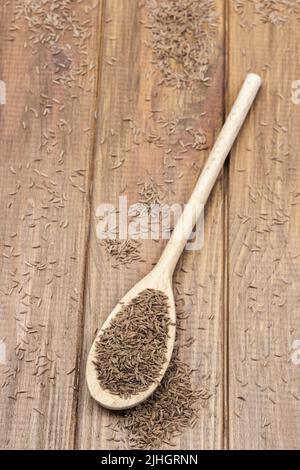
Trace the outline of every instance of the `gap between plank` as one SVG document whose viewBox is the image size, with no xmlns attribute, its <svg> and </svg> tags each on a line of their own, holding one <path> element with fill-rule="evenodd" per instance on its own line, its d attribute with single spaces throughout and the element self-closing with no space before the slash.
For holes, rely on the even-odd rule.
<svg viewBox="0 0 300 470">
<path fill-rule="evenodd" d="M 229 172 L 231 152 L 230 151 L 228 158 L 228 163 L 224 167 L 224 234 L 225 238 L 224 243 L 224 273 L 223 278 L 224 282 L 223 287 L 223 304 L 224 308 L 223 327 L 224 342 L 223 346 L 224 350 L 223 367 L 224 380 L 223 385 L 223 448 L 228 451 L 229 447 L 229 266 L 228 262 L 229 244 L 229 193 Z M 224 112 L 224 120 L 229 109 L 229 97 L 228 93 L 229 75 L 229 34 L 230 12 L 229 3 L 225 0 L 224 9 L 224 87 L 223 95 L 224 97 L 224 104 L 223 108 Z"/>
</svg>

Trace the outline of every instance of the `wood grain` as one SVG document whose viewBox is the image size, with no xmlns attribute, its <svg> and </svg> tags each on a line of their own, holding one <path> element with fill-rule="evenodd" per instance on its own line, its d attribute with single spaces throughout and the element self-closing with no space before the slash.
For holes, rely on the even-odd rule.
<svg viewBox="0 0 300 470">
<path fill-rule="evenodd" d="M 96 4 L 85 10 L 81 4 L 72 6 L 78 21 L 89 21 L 91 34 L 80 51 L 76 46 L 78 38 L 62 39 L 61 48 L 66 47 L 76 65 L 86 61 L 88 71 L 67 86 L 54 83 L 60 75 L 53 70 L 56 55 L 51 55 L 43 43 L 32 44 L 27 23 L 21 19 L 14 28 L 14 2 L 1 2 L 0 10 L 1 28 L 1 41 L 0 78 L 7 84 L 6 106 L 0 106 L 1 132 L 1 152 L 0 191 L 1 195 L 0 254 L 1 283 L 0 292 L 0 338 L 1 342 L 0 383 L 0 449 L 66 449 L 74 447 L 77 397 L 77 376 L 79 363 L 82 317 L 82 295 L 88 222 L 89 218 L 88 197 L 93 144 L 94 106 L 97 74 L 98 18 L 100 7 Z"/>
<path fill-rule="evenodd" d="M 186 126 L 202 126 L 208 136 L 209 148 L 222 122 L 223 108 L 224 51 L 223 2 L 217 2 L 220 19 L 215 58 L 210 71 L 212 86 L 202 87 L 193 92 L 189 90 L 177 90 L 158 86 L 159 76 L 152 73 L 151 63 L 152 51 L 147 45 L 147 18 L 145 8 L 137 8 L 137 3 L 129 0 L 118 2 L 107 0 L 104 5 L 102 68 L 99 86 L 99 115 L 93 184 L 92 213 L 93 220 L 90 235 L 84 309 L 85 315 L 76 448 L 84 449 L 124 448 L 124 444 L 106 440 L 112 436 L 106 425 L 117 420 L 115 415 L 101 408 L 90 398 L 85 381 L 84 365 L 96 332 L 121 297 L 140 279 L 149 271 L 161 253 L 163 241 L 144 240 L 140 251 L 146 263 L 137 263 L 125 268 L 113 269 L 113 263 L 106 255 L 96 235 L 97 219 L 95 215 L 97 207 L 105 201 L 117 206 L 121 188 L 128 199 L 128 205 L 137 202 L 139 198 L 137 181 L 148 181 L 150 173 L 159 184 L 174 177 L 182 171 L 183 177 L 170 186 L 169 201 L 182 203 L 187 200 L 196 181 L 197 176 L 207 157 L 207 151 L 184 153 L 184 161 L 177 161 L 175 168 L 170 168 L 166 145 L 159 147 L 149 143 L 145 137 L 151 132 L 157 132 L 165 137 L 157 119 L 157 115 L 169 122 L 175 117 L 182 119 L 173 141 L 167 140 L 167 146 L 175 145 L 184 135 Z M 205 226 L 205 246 L 201 252 L 186 252 L 180 262 L 175 277 L 178 289 L 178 307 L 184 304 L 189 316 L 180 340 L 182 344 L 192 335 L 196 341 L 190 349 L 184 350 L 184 357 L 192 367 L 200 367 L 201 372 L 194 380 L 194 385 L 202 387 L 203 395 L 211 398 L 201 400 L 199 422 L 193 430 L 188 430 L 176 441 L 176 448 L 203 449 L 221 448 L 223 436 L 223 371 L 222 367 L 223 347 L 223 311 L 224 251 L 223 230 L 224 226 L 223 179 L 221 175 L 206 209 Z M 140 131 L 138 139 L 134 139 L 129 118 Z M 113 171 L 114 161 L 125 161 L 120 168 Z M 207 112 L 200 120 L 200 112 Z"/>
<path fill-rule="evenodd" d="M 291 102 L 292 82 L 299 77 L 299 58 L 297 52 L 299 29 L 297 15 L 291 15 L 287 22 L 281 26 L 261 23 L 259 15 L 255 15 L 250 1 L 245 15 L 236 13 L 233 2 L 229 2 L 228 49 L 228 105 L 229 107 L 247 70 L 261 74 L 264 80 L 263 87 L 247 125 L 239 139 L 230 159 L 228 211 L 229 235 L 229 371 L 229 448 L 234 449 L 299 449 L 300 421 L 300 384 L 299 367 L 292 362 L 293 342 L 300 337 L 299 300 L 300 261 L 298 256 L 300 247 L 299 235 L 299 199 L 298 192 L 300 175 L 297 162 L 299 145 L 299 107 Z"/>
<path fill-rule="evenodd" d="M 224 93 L 228 112 L 247 71 L 260 73 L 264 80 L 263 89 L 230 157 L 228 173 L 221 175 L 206 208 L 204 249 L 200 252 L 185 252 L 179 263 L 174 280 L 177 308 L 190 314 L 180 332 L 181 347 L 192 336 L 196 339 L 190 348 L 182 349 L 182 356 L 192 367 L 201 369 L 193 378 L 193 385 L 202 389 L 199 420 L 195 428 L 185 432 L 175 443 L 176 449 L 246 449 L 297 449 L 300 444 L 300 381 L 296 345 L 300 338 L 299 301 L 300 255 L 299 226 L 300 222 L 298 153 L 299 143 L 299 94 L 291 89 L 299 79 L 299 20 L 295 12 L 281 24 L 263 23 L 253 1 L 216 1 L 220 18 L 213 63 L 209 70 L 212 85 L 194 90 L 176 90 L 159 85 L 160 77 L 153 69 L 146 8 L 136 0 L 80 2 L 73 9 L 79 21 L 88 21 L 87 49 L 79 50 L 77 38 L 67 37 L 59 41 L 65 52 L 70 48 L 71 66 L 67 54 L 50 55 L 47 45 L 33 44 L 26 20 L 13 21 L 15 0 L 0 2 L 0 79 L 6 83 L 6 104 L 0 104 L 0 216 L 0 449 L 96 449 L 123 448 L 125 443 L 109 441 L 111 434 L 106 425 L 117 417 L 98 406 L 89 396 L 85 380 L 86 357 L 97 330 L 121 297 L 153 267 L 162 251 L 165 241 L 143 240 L 140 250 L 145 261 L 116 269 L 96 236 L 97 223 L 96 210 L 101 203 L 110 203 L 117 207 L 120 195 L 127 196 L 129 206 L 140 199 L 138 182 L 154 180 L 169 188 L 165 202 L 183 203 L 187 201 L 222 123 L 225 112 Z M 188 142 L 187 127 L 202 128 L 207 135 L 207 150 L 180 153 L 179 141 Z M 55 84 L 63 74 L 58 64 L 61 58 L 65 68 L 85 62 L 72 86 Z M 176 122 L 174 132 L 169 135 L 167 123 Z M 157 143 L 150 143 L 149 135 L 161 137 Z"/>
</svg>

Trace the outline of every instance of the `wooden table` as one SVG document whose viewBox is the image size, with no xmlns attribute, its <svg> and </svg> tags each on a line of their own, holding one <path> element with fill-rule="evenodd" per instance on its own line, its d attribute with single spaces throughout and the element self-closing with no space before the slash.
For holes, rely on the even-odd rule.
<svg viewBox="0 0 300 470">
<path fill-rule="evenodd" d="M 141 255 L 145 261 L 116 269 L 97 238 L 97 208 L 103 201 L 117 206 L 120 194 L 127 195 L 129 205 L 139 200 L 139 181 L 148 181 L 149 175 L 170 188 L 169 195 L 172 202 L 186 201 L 224 118 L 247 72 L 251 70 L 261 75 L 265 83 L 226 166 L 215 187 L 205 212 L 205 242 L 203 250 L 184 252 L 174 279 L 180 283 L 179 300 L 190 314 L 180 338 L 182 343 L 193 335 L 195 342 L 184 352 L 185 360 L 200 370 L 198 378 L 209 399 L 200 400 L 200 418 L 195 428 L 184 432 L 175 445 L 179 449 L 295 449 L 300 447 L 300 367 L 299 363 L 300 317 L 300 236 L 299 148 L 300 140 L 299 69 L 300 13 L 293 12 L 283 24 L 265 23 L 249 1 L 216 1 L 219 23 L 213 60 L 209 70 L 210 86 L 201 85 L 195 90 L 158 86 L 160 77 L 153 72 L 151 47 L 147 44 L 148 31 L 145 7 L 136 0 L 100 0 L 75 2 L 73 8 L 81 28 L 81 37 L 74 34 L 59 41 L 76 65 L 71 77 L 69 58 L 59 49 L 51 56 L 44 36 L 35 42 L 31 26 L 24 17 L 14 21 L 15 0 L 3 0 L 0 7 L 1 152 L 0 299 L 0 447 L 6 449 L 97 449 L 122 448 L 121 444 L 107 441 L 112 416 L 91 400 L 85 381 L 86 357 L 95 333 L 119 298 L 148 271 L 158 258 L 165 241 L 144 240 L 141 246 Z M 158 114 L 169 121 L 174 117 L 180 119 L 178 142 L 188 126 L 201 127 L 207 135 L 207 150 L 185 152 L 183 160 L 177 160 L 175 169 L 168 164 L 166 147 L 152 144 L 143 136 L 164 131 L 155 119 Z M 176 169 L 181 177 L 170 184 Z"/>
</svg>

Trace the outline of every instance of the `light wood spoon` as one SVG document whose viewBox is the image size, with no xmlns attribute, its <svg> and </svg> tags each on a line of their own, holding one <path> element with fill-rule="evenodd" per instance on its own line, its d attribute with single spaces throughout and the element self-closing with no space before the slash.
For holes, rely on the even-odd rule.
<svg viewBox="0 0 300 470">
<path fill-rule="evenodd" d="M 175 302 L 172 287 L 172 281 L 173 273 L 182 252 L 190 236 L 191 231 L 200 215 L 225 161 L 261 85 L 261 78 L 255 74 L 248 74 L 245 80 L 239 94 L 210 154 L 188 203 L 183 212 L 158 262 L 152 271 L 132 288 L 110 314 L 95 339 L 87 359 L 86 376 L 90 394 L 96 401 L 104 407 L 115 410 L 127 409 L 135 406 L 147 399 L 155 390 L 167 370 L 172 354 L 175 340 L 176 322 Z M 169 329 L 166 359 L 157 382 L 151 384 L 147 390 L 127 398 L 123 398 L 111 393 L 107 390 L 102 388 L 97 377 L 97 372 L 93 362 L 96 358 L 95 353 L 96 342 L 104 330 L 109 327 L 112 319 L 124 305 L 128 303 L 140 293 L 147 289 L 155 289 L 165 294 L 169 300 L 169 312 L 171 323 Z"/>
</svg>

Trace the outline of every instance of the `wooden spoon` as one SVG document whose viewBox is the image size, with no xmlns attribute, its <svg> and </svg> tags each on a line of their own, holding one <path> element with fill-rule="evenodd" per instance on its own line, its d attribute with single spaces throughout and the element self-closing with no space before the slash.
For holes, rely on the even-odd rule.
<svg viewBox="0 0 300 470">
<path fill-rule="evenodd" d="M 106 320 L 94 341 L 87 359 L 86 376 L 89 389 L 92 396 L 98 403 L 107 408 L 117 410 L 127 409 L 135 406 L 147 399 L 155 390 L 167 370 L 172 354 L 174 345 L 176 328 L 176 317 L 175 304 L 172 286 L 173 273 L 180 256 L 189 238 L 191 231 L 200 215 L 229 152 L 247 115 L 250 108 L 261 85 L 261 78 L 255 74 L 249 74 L 246 78 L 240 92 L 211 152 L 188 203 L 183 212 L 158 262 L 152 271 L 132 288 L 122 299 Z M 140 293 L 147 289 L 155 289 L 165 294 L 169 300 L 169 312 L 171 323 L 169 327 L 169 336 L 167 346 L 166 360 L 161 370 L 160 376 L 156 382 L 151 384 L 147 390 L 132 396 L 125 398 L 113 394 L 108 390 L 102 388 L 97 377 L 97 372 L 93 362 L 96 358 L 95 351 L 96 342 L 104 330 L 109 327 L 112 319 L 120 310 L 124 304 L 127 304 Z"/>
</svg>

